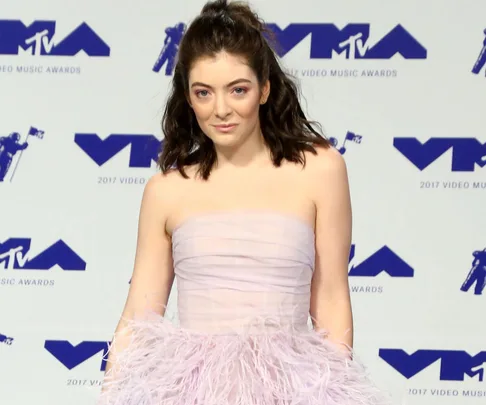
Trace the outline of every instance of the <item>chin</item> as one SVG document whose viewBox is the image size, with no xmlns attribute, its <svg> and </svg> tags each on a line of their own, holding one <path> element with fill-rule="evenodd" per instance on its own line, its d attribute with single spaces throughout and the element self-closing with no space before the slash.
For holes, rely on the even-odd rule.
<svg viewBox="0 0 486 405">
<path fill-rule="evenodd" d="M 234 134 L 212 134 L 211 139 L 216 146 L 226 146 L 224 147 L 233 146 L 237 146 L 240 142 L 240 137 Z"/>
</svg>

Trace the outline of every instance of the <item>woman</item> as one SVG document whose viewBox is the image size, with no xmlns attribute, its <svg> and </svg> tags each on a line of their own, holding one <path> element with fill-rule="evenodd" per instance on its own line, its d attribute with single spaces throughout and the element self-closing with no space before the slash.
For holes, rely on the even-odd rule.
<svg viewBox="0 0 486 405">
<path fill-rule="evenodd" d="M 101 402 L 106 404 L 249 405 L 300 404 L 381 405 L 389 402 L 367 379 L 363 370 L 352 356 L 352 316 L 347 275 L 351 233 L 351 210 L 346 168 L 342 156 L 313 129 L 300 107 L 295 86 L 282 70 L 263 32 L 263 24 L 247 6 L 220 0 L 208 3 L 187 30 L 181 42 L 170 95 L 163 119 L 164 149 L 160 157 L 161 173 L 151 178 L 143 192 L 135 264 L 128 298 L 110 350 Z M 163 318 L 175 275 L 177 279 L 179 326 Z M 310 314 L 314 328 L 306 325 Z"/>
</svg>

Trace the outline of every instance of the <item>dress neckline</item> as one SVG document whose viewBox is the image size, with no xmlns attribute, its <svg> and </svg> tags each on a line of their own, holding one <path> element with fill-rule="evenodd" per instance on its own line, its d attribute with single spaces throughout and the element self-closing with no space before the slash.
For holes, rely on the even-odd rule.
<svg viewBox="0 0 486 405">
<path fill-rule="evenodd" d="M 234 218 L 238 216 L 244 219 L 250 217 L 256 217 L 254 218 L 262 217 L 279 219 L 295 223 L 300 227 L 310 233 L 314 236 L 315 231 L 313 226 L 308 222 L 295 214 L 276 210 L 266 209 L 260 209 L 256 208 L 252 209 L 245 209 L 235 208 L 233 209 L 225 209 L 204 211 L 191 214 L 186 217 L 173 228 L 172 235 L 173 236 L 183 228 L 197 221 L 228 216 Z"/>
</svg>

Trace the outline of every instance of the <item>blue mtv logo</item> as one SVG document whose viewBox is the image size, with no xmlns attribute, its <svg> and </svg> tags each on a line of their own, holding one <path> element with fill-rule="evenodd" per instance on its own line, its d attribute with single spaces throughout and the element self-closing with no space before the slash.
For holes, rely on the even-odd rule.
<svg viewBox="0 0 486 405">
<path fill-rule="evenodd" d="M 351 265 L 349 269 L 349 276 L 360 277 L 376 277 L 381 273 L 385 273 L 392 277 L 404 277 L 409 278 L 414 276 L 414 270 L 410 265 L 387 246 L 383 246 L 368 258 L 356 265 Z M 356 246 L 353 244 L 350 251 L 349 264 L 354 259 Z"/>
<path fill-rule="evenodd" d="M 175 25 L 171 27 L 167 27 L 165 30 L 166 37 L 165 37 L 163 46 L 152 69 L 155 72 L 159 72 L 164 65 L 166 65 L 165 74 L 167 76 L 172 75 L 174 70 L 176 57 L 178 52 L 180 41 L 181 41 L 186 29 L 186 24 L 180 22 Z"/>
<path fill-rule="evenodd" d="M 348 131 L 345 136 L 343 143 L 340 146 L 338 139 L 334 137 L 330 137 L 329 140 L 334 148 L 335 148 L 343 155 L 344 155 L 347 149 L 346 148 L 346 143 L 349 142 L 355 143 L 357 144 L 361 144 L 362 139 L 362 135 L 358 135 L 350 131 Z"/>
<path fill-rule="evenodd" d="M 30 50 L 32 55 L 69 56 L 74 56 L 83 50 L 88 56 L 95 57 L 106 57 L 110 55 L 110 48 L 94 30 L 89 25 L 84 22 L 62 39 L 54 42 L 54 38 L 56 31 L 56 21 L 41 20 L 35 21 L 27 26 L 21 20 L 0 20 L 0 55 L 18 55 L 20 48 L 26 51 Z"/>
<path fill-rule="evenodd" d="M 481 71 L 486 65 L 486 36 L 483 40 L 482 46 L 477 59 L 474 64 L 473 68 L 472 69 L 472 73 L 477 74 L 479 74 Z M 484 33 L 486 35 L 486 30 L 485 28 Z M 485 77 L 486 75 L 486 69 L 485 71 Z"/>
<path fill-rule="evenodd" d="M 486 247 L 485 249 L 476 251 L 473 252 L 473 259 L 471 268 L 466 278 L 461 287 L 461 291 L 468 292 L 471 287 L 475 284 L 474 293 L 476 295 L 482 295 L 483 292 L 486 286 Z"/>
<path fill-rule="evenodd" d="M 129 167 L 134 168 L 150 168 L 153 162 L 157 162 L 162 146 L 162 142 L 152 135 L 116 134 L 112 134 L 102 140 L 97 134 L 91 133 L 76 133 L 74 139 L 76 144 L 100 167 L 127 147 L 130 147 Z"/>
<path fill-rule="evenodd" d="M 418 350 L 411 354 L 406 353 L 403 349 L 379 349 L 379 357 L 382 359 L 407 379 L 410 379 L 436 362 L 440 360 L 440 372 L 439 376 L 441 381 L 464 381 L 466 376 L 473 378 L 477 377 L 480 381 L 484 381 L 484 363 L 486 363 L 486 351 L 482 351 L 475 355 L 471 355 L 465 351 L 455 350 Z"/>
<path fill-rule="evenodd" d="M 17 132 L 12 132 L 7 136 L 0 136 L 0 182 L 3 182 L 11 171 L 10 181 L 12 181 L 16 170 L 18 166 L 24 151 L 28 148 L 30 139 L 43 139 L 45 131 L 39 129 L 34 127 L 30 127 L 25 139 L 21 142 L 21 135 Z M 17 154 L 19 155 L 15 166 L 11 166 L 15 157 Z"/>
<path fill-rule="evenodd" d="M 58 265 L 62 270 L 75 271 L 82 271 L 86 270 L 86 262 L 73 250 L 63 241 L 59 240 L 46 249 L 35 256 L 29 258 L 29 253 L 31 246 L 31 238 L 10 238 L 0 244 L 0 264 L 4 263 L 4 269 L 17 270 L 49 270 Z"/>
<path fill-rule="evenodd" d="M 14 339 L 13 337 L 10 337 L 6 335 L 0 333 L 0 343 L 3 343 L 7 345 L 11 345 L 13 343 Z"/>
<path fill-rule="evenodd" d="M 271 23 L 266 25 L 274 35 L 278 46 L 276 50 L 279 56 L 283 57 L 294 48 L 309 35 L 311 36 L 310 59 L 331 59 L 334 53 L 340 54 L 345 53 L 346 59 L 390 59 L 398 54 L 407 59 L 427 59 L 427 49 L 401 25 L 397 25 L 387 34 L 372 46 L 369 44 L 370 24 L 360 23 L 350 23 L 340 30 L 335 24 L 327 23 L 293 23 L 282 29 L 277 24 Z"/>
<path fill-rule="evenodd" d="M 370 24 L 356 23 L 348 24 L 342 29 L 337 28 L 335 24 L 325 23 L 292 23 L 283 29 L 274 23 L 269 23 L 265 26 L 273 33 L 278 45 L 276 51 L 279 56 L 283 57 L 311 34 L 311 40 L 310 59 L 331 59 L 334 52 L 340 54 L 345 53 L 346 59 L 390 59 L 398 54 L 407 59 L 426 59 L 428 50 L 401 25 L 397 25 L 387 34 L 372 46 L 369 44 Z M 152 69 L 155 72 L 159 72 L 165 64 L 165 75 L 169 77 L 173 72 L 180 42 L 186 30 L 186 25 L 180 22 L 173 26 L 166 28 L 164 44 Z"/>
<path fill-rule="evenodd" d="M 486 164 L 486 143 L 481 143 L 477 138 L 431 138 L 424 143 L 420 142 L 417 138 L 408 137 L 406 138 L 394 138 L 393 144 L 395 148 L 415 166 L 422 171 L 448 151 L 452 150 L 452 159 L 451 168 L 452 172 L 473 172 L 477 166 L 483 168 Z"/>
<path fill-rule="evenodd" d="M 65 340 L 46 340 L 45 343 L 44 348 L 69 370 L 73 369 L 99 353 L 102 352 L 102 359 L 100 367 L 100 371 L 105 371 L 106 367 L 106 359 L 110 342 L 88 341 L 82 342 L 75 346 Z"/>
</svg>

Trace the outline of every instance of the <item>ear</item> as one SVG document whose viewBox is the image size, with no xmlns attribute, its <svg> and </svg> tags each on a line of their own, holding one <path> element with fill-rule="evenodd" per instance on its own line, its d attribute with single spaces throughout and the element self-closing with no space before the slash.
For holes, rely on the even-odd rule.
<svg viewBox="0 0 486 405">
<path fill-rule="evenodd" d="M 261 92 L 260 104 L 265 104 L 268 99 L 270 92 L 270 82 L 268 79 L 262 87 Z"/>
</svg>

